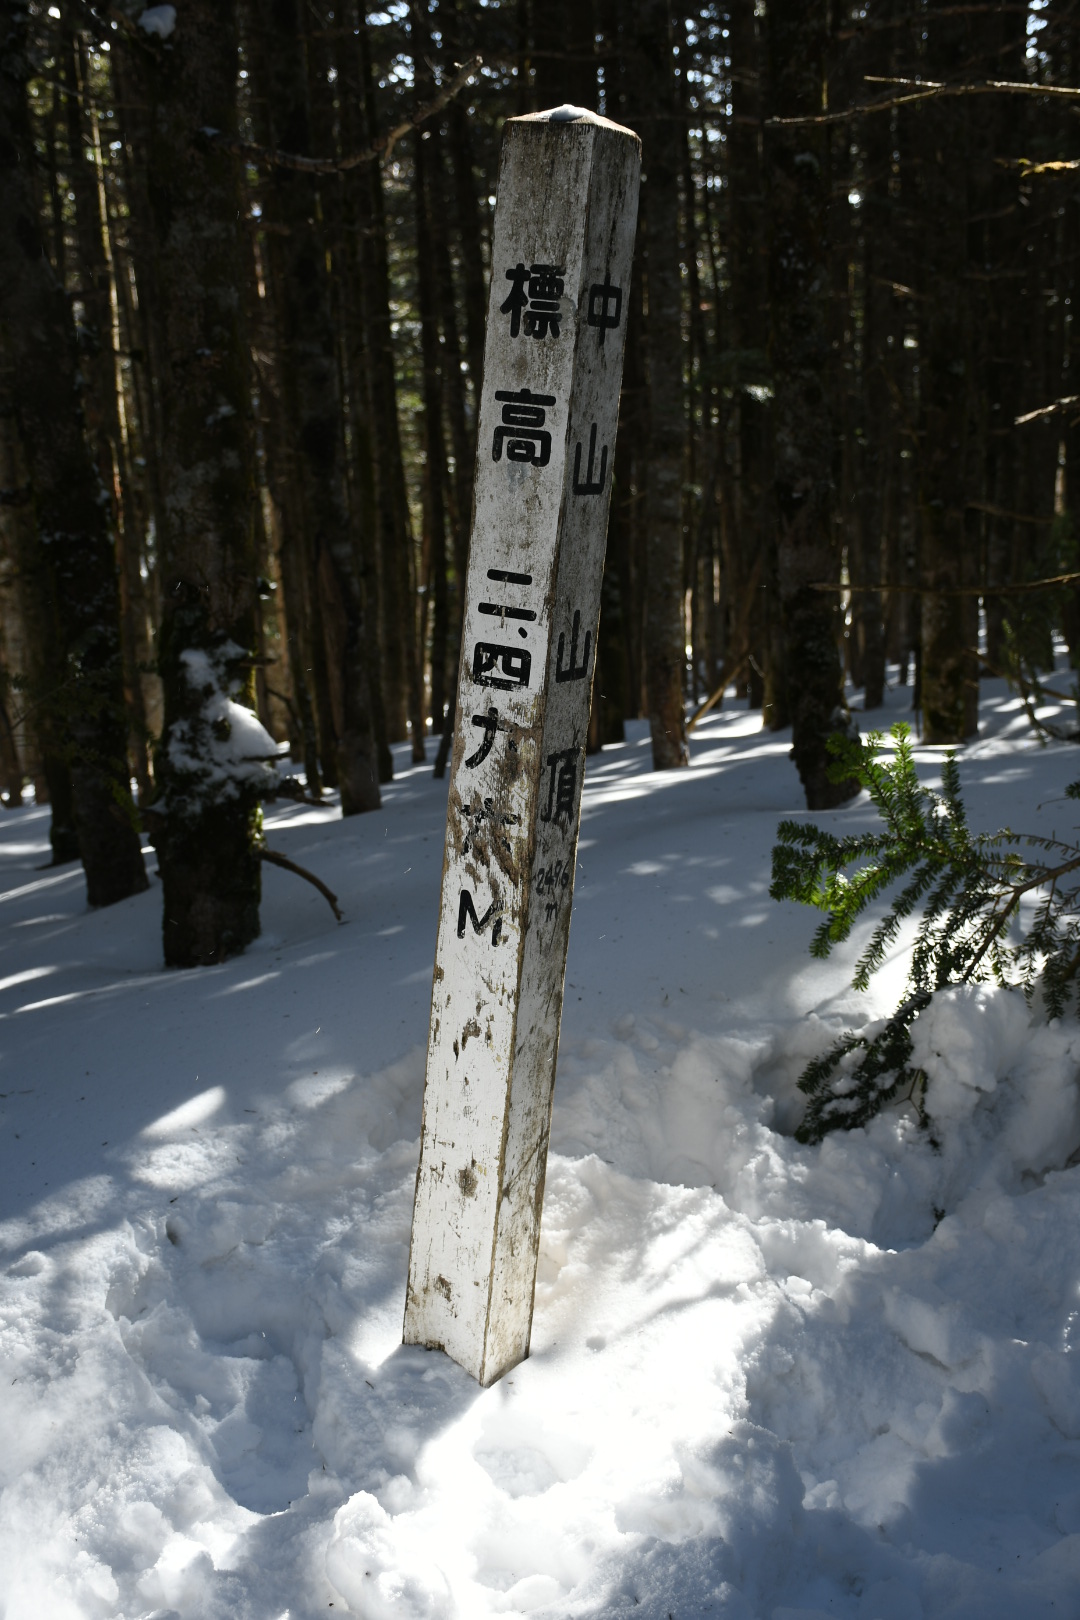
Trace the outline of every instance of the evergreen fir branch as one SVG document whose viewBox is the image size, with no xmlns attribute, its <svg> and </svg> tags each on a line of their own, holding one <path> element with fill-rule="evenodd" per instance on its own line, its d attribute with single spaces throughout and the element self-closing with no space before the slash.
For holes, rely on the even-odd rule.
<svg viewBox="0 0 1080 1620">
<path fill-rule="evenodd" d="M 918 918 L 904 1002 L 875 1033 L 844 1032 L 824 1055 L 808 1064 L 798 1084 L 809 1100 L 798 1138 L 818 1143 L 829 1130 L 863 1126 L 887 1104 L 903 1095 L 925 1124 L 926 1074 L 912 1065 L 912 1026 L 935 992 L 953 984 L 993 981 L 1022 990 L 1029 1000 L 1039 993 L 1048 1017 L 1065 1011 L 1080 975 L 1080 876 L 1080 846 L 1054 837 L 1015 834 L 1010 828 L 974 834 L 968 824 L 956 758 L 950 752 L 943 765 L 939 792 L 919 784 L 908 727 L 892 727 L 892 754 L 884 754 L 881 732 L 857 740 L 842 735 L 830 740 L 832 776 L 859 781 L 881 818 L 881 829 L 840 837 L 809 824 L 782 821 L 773 853 L 771 897 L 798 901 L 825 913 L 809 947 L 813 956 L 826 959 L 868 910 L 887 903 L 853 969 L 852 986 L 864 991 L 911 919 Z M 1067 798 L 1080 799 L 1080 781 L 1066 789 Z M 1024 918 L 1024 901 L 1037 896 L 1033 914 Z"/>
</svg>

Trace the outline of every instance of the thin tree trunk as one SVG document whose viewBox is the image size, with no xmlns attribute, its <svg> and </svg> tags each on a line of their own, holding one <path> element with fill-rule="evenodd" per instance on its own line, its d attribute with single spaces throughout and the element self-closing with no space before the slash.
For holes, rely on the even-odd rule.
<svg viewBox="0 0 1080 1620">
<path fill-rule="evenodd" d="M 771 517 L 768 473 L 771 417 L 768 335 L 765 181 L 762 163 L 762 54 L 753 0 L 734 0 L 731 8 L 732 114 L 728 170 L 729 204 L 730 343 L 736 392 L 732 439 L 733 471 L 732 512 L 734 523 L 727 590 L 733 613 L 741 617 L 742 597 L 759 555 L 758 581 L 747 617 L 752 658 L 748 679 L 751 707 L 761 707 L 764 725 L 774 731 L 790 724 L 783 637 L 777 633 L 780 617 L 777 596 L 776 526 Z"/>
<path fill-rule="evenodd" d="M 263 459 L 269 510 L 267 543 L 280 577 L 279 622 L 285 645 L 294 716 L 293 756 L 298 746 L 303 760 L 308 793 L 321 798 L 323 783 L 315 709 L 312 695 L 313 641 L 311 630 L 310 584 L 291 439 L 285 425 L 280 361 L 277 354 L 276 287 L 263 244 L 253 241 L 249 261 L 252 282 L 249 301 L 253 312 L 254 360 L 258 386 L 259 412 L 256 441 Z"/>
<path fill-rule="evenodd" d="M 655 769 L 681 768 L 689 764 L 684 708 L 685 649 L 683 504 L 685 417 L 679 215 L 679 135 L 668 0 L 642 0 L 639 22 L 639 72 L 643 95 L 642 133 L 644 180 L 642 191 L 648 295 L 647 349 L 649 420 L 646 563 L 645 661 L 653 765 Z"/>
<path fill-rule="evenodd" d="M 834 488 L 838 462 L 836 434 L 827 388 L 831 373 L 829 334 L 829 262 L 825 235 L 829 198 L 829 138 L 821 126 L 772 127 L 765 138 L 769 187 L 771 347 L 775 386 L 773 463 L 779 575 L 793 731 L 793 757 L 811 810 L 846 802 L 856 790 L 854 783 L 830 781 L 828 738 L 850 730 L 838 644 L 838 597 L 814 586 L 840 580 L 833 525 Z M 766 17 L 771 112 L 778 117 L 801 117 L 821 110 L 829 24 L 826 0 L 772 0 Z"/>
<path fill-rule="evenodd" d="M 431 715 L 434 732 L 442 734 L 445 725 L 453 725 L 453 716 L 445 711 L 454 682 L 449 657 L 454 641 L 448 578 L 446 492 L 448 481 L 443 423 L 444 380 L 440 354 L 439 305 L 435 257 L 435 234 L 432 221 L 433 160 L 429 147 L 432 133 L 420 131 L 414 137 L 417 302 L 419 314 L 422 382 L 424 463 L 425 549 L 434 602 L 431 662 Z M 419 12 L 414 9 L 413 68 L 418 83 L 430 90 L 431 77 L 423 62 L 424 28 L 417 27 Z"/>
<path fill-rule="evenodd" d="M 380 640 L 384 690 L 391 708 L 390 733 L 403 735 L 407 719 L 414 763 L 425 758 L 425 726 L 423 692 L 423 649 L 417 631 L 414 535 L 408 501 L 398 409 L 396 366 L 392 327 L 388 240 L 381 166 L 375 163 L 357 172 L 353 192 L 360 230 L 366 348 L 370 371 L 369 379 L 379 518 Z M 361 8 L 357 13 L 358 33 L 356 55 L 353 59 L 359 87 L 352 105 L 363 108 L 362 137 L 368 144 L 379 135 L 375 81 L 366 19 Z"/>
<path fill-rule="evenodd" d="M 860 134 L 864 167 L 861 204 L 863 236 L 863 327 L 861 381 L 862 431 L 854 450 L 862 547 L 860 584 L 867 588 L 856 597 L 853 618 L 857 640 L 864 711 L 878 709 L 884 701 L 886 647 L 883 598 L 879 588 L 883 578 L 887 524 L 895 509 L 894 491 L 897 450 L 889 366 L 903 338 L 896 314 L 896 299 L 889 284 L 895 272 L 892 226 L 895 205 L 891 192 L 894 133 L 890 117 L 867 118 Z M 893 65 L 887 46 L 879 59 L 869 57 L 869 70 L 887 74 Z"/>
<path fill-rule="evenodd" d="M 138 611 L 142 595 L 139 562 L 139 505 L 126 441 L 122 384 L 117 365 L 119 311 L 97 110 L 91 98 L 85 44 L 75 33 L 65 31 L 65 66 L 70 89 L 67 105 L 71 160 L 69 180 L 74 194 L 80 280 L 87 336 L 83 342 L 82 369 L 88 385 L 85 396 L 90 438 L 102 484 L 110 491 L 118 560 L 124 684 L 129 726 L 129 743 L 141 800 L 149 798 L 148 726 L 139 669 L 143 638 L 139 636 Z M 93 155 L 93 163 L 84 159 L 87 144 Z"/>
<path fill-rule="evenodd" d="M 55 737 L 65 737 L 75 799 L 75 819 L 90 905 L 110 904 L 147 888 L 128 772 L 116 567 L 109 508 L 86 438 L 79 396 L 79 361 L 67 298 L 45 255 L 30 175 L 35 160 L 25 92 L 30 74 L 27 8 L 17 0 L 1 0 L 0 51 L 6 66 L 0 77 L 0 139 L 7 157 L 0 167 L 0 320 L 12 376 L 18 379 L 14 415 L 23 450 L 41 560 L 42 595 L 51 597 L 61 660 L 62 680 L 34 696 L 51 713 Z"/>
<path fill-rule="evenodd" d="M 377 808 L 381 802 L 369 664 L 369 634 L 362 574 L 363 560 L 351 526 L 344 466 L 345 442 L 341 383 L 323 237 L 314 221 L 316 197 L 311 177 L 278 167 L 272 175 L 276 220 L 285 230 L 272 237 L 272 250 L 278 258 L 282 311 L 280 354 L 285 392 L 296 435 L 297 462 L 307 536 L 314 565 L 336 743 L 336 762 L 343 816 Z M 273 143 L 285 150 L 306 153 L 312 150 L 304 36 L 298 0 L 276 0 L 270 26 L 253 36 L 254 56 L 268 102 Z"/>
<path fill-rule="evenodd" d="M 462 297 L 465 323 L 466 350 L 474 417 L 478 414 L 482 378 L 486 305 L 486 278 L 483 259 L 481 217 L 474 175 L 474 150 L 470 118 L 463 96 L 455 98 L 447 110 L 449 155 L 455 202 L 455 211 L 461 262 Z M 470 53 L 473 41 L 460 5 L 454 0 L 448 5 L 444 2 L 440 7 L 448 59 L 465 59 Z"/>
<path fill-rule="evenodd" d="M 382 678 L 378 607 L 380 568 L 375 468 L 373 464 L 369 403 L 363 378 L 365 354 L 357 307 L 362 281 L 354 272 L 354 255 L 346 252 L 346 235 L 356 247 L 351 211 L 346 208 L 344 176 L 327 176 L 318 184 L 318 214 L 331 324 L 334 335 L 340 418 L 341 460 L 352 547 L 358 573 L 366 627 L 364 654 L 380 783 L 393 780 L 393 756 L 389 741 L 405 740 L 404 694 L 386 692 Z M 350 139 L 351 124 L 338 118 L 339 111 L 349 110 L 349 97 L 342 95 L 338 104 L 336 65 L 324 30 L 310 28 L 310 13 L 304 7 L 301 14 L 309 117 L 308 135 L 311 149 L 320 152 L 342 151 L 341 141 Z M 399 715 L 391 737 L 387 706 L 390 699 Z"/>
<path fill-rule="evenodd" d="M 47 693 L 63 690 L 67 673 L 45 549 L 39 544 L 29 477 L 19 438 L 14 405 L 14 382 L 7 354 L 0 352 L 3 370 L 0 380 L 0 486 L 7 496 L 0 510 L 0 525 L 5 555 L 13 571 L 18 620 L 22 631 L 20 660 L 15 667 L 23 686 L 20 704 L 25 730 L 35 739 L 40 762 L 40 778 L 34 782 L 37 803 L 50 803 L 50 844 L 54 866 L 80 859 L 71 774 L 62 746 L 62 727 L 52 705 L 43 700 Z"/>
<path fill-rule="evenodd" d="M 952 105 L 929 103 L 919 109 L 916 146 L 923 213 L 920 248 L 920 396 L 922 405 L 918 454 L 921 531 L 921 691 L 924 741 L 959 744 L 970 734 L 970 684 L 977 676 L 958 588 L 971 583 L 966 516 L 973 475 L 974 348 L 969 296 L 966 288 L 969 151 L 967 103 Z M 965 21 L 949 5 L 934 3 L 928 10 L 927 72 L 950 79 L 967 70 Z"/>
</svg>

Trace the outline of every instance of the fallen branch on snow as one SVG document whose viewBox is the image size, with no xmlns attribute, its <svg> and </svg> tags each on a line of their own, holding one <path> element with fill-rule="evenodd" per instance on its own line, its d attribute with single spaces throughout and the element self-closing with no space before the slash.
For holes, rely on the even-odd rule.
<svg viewBox="0 0 1080 1620">
<path fill-rule="evenodd" d="M 326 899 L 339 923 L 344 921 L 343 915 L 338 905 L 336 896 L 323 881 L 307 869 L 278 852 L 271 850 L 266 845 L 259 845 L 260 858 L 285 870 L 289 871 L 311 883 Z"/>
</svg>

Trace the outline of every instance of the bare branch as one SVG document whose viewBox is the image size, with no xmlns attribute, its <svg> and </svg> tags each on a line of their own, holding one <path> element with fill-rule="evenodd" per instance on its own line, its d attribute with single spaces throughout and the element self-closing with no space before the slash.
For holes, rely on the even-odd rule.
<svg viewBox="0 0 1080 1620">
<path fill-rule="evenodd" d="M 1041 526 L 1052 526 L 1055 518 L 1025 514 L 1006 509 L 989 502 L 974 500 L 970 500 L 965 503 L 968 509 L 984 512 L 989 515 L 1010 521 Z"/>
<path fill-rule="evenodd" d="M 841 123 L 873 113 L 888 111 L 924 101 L 990 94 L 1013 94 L 1056 97 L 1073 99 L 1080 98 L 1080 88 L 1019 82 L 990 80 L 955 84 L 917 79 L 890 78 L 867 75 L 864 82 L 910 87 L 908 93 L 848 108 L 834 113 L 769 119 L 765 120 L 766 127 L 797 125 L 827 125 Z"/>
<path fill-rule="evenodd" d="M 733 681 L 737 681 L 749 661 L 749 652 L 744 648 L 739 654 L 728 659 L 721 670 L 717 686 L 707 699 L 699 706 L 687 723 L 687 732 L 691 731 L 714 707 L 722 698 L 727 688 Z"/>
<path fill-rule="evenodd" d="M 1020 425 L 1080 406 L 1080 395 L 1063 397 L 1046 406 L 1020 416 L 1014 419 L 1014 425 Z"/>
<path fill-rule="evenodd" d="M 258 852 L 261 859 L 301 877 L 318 889 L 326 899 L 339 923 L 344 920 L 337 902 L 337 898 L 324 882 L 311 872 L 277 851 L 273 851 L 264 845 L 259 845 Z"/>
<path fill-rule="evenodd" d="M 867 586 L 837 584 L 830 582 L 815 582 L 806 587 L 814 590 L 853 594 L 894 590 L 911 596 L 956 597 L 988 597 L 1009 596 L 1062 586 L 1080 581 L 1080 572 L 1070 572 L 1033 581 L 998 585 L 981 585 L 966 587 L 933 587 L 898 584 Z"/>
<path fill-rule="evenodd" d="M 1070 172 L 1080 168 L 1080 160 L 1052 160 L 1036 163 L 1026 158 L 1012 159 L 999 159 L 994 160 L 1002 167 L 1019 169 L 1023 178 L 1051 173 Z"/>
<path fill-rule="evenodd" d="M 223 132 L 205 127 L 200 133 L 205 140 L 220 148 L 261 166 L 284 168 L 307 174 L 334 174 L 347 172 L 375 161 L 387 161 L 399 140 L 437 114 L 452 100 L 478 71 L 483 60 L 478 54 L 461 66 L 439 89 L 435 96 L 417 109 L 411 118 L 401 123 L 364 150 L 341 158 L 320 158 L 285 152 L 227 136 Z"/>
<path fill-rule="evenodd" d="M 1080 88 L 1049 85 L 1027 81 L 1005 81 L 989 80 L 963 84 L 950 85 L 943 81 L 933 81 L 907 78 L 866 75 L 863 82 L 895 85 L 932 91 L 950 96 L 969 94 L 1002 93 L 1016 93 L 1040 96 L 1057 96 L 1076 99 L 1080 97 Z"/>
<path fill-rule="evenodd" d="M 749 621 L 752 604 L 761 570 L 762 560 L 760 552 L 750 571 L 743 594 L 743 603 L 732 635 L 741 651 L 729 655 L 721 669 L 717 685 L 710 695 L 697 709 L 687 724 L 687 732 L 691 731 L 712 709 L 722 698 L 727 686 L 741 675 L 747 663 L 752 662 L 749 646 Z"/>
</svg>

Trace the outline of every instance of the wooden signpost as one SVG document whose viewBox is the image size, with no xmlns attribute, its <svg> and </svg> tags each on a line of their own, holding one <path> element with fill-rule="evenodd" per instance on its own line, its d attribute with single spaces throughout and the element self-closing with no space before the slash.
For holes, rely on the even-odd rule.
<svg viewBox="0 0 1080 1620">
<path fill-rule="evenodd" d="M 404 1327 L 404 1342 L 442 1349 L 487 1386 L 528 1354 L 552 1099 L 558 1044 L 637 207 L 640 145 L 633 132 L 579 108 L 564 108 L 507 121 L 496 209 L 474 501 L 421 1137 Z"/>
</svg>

